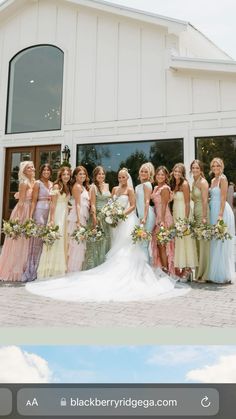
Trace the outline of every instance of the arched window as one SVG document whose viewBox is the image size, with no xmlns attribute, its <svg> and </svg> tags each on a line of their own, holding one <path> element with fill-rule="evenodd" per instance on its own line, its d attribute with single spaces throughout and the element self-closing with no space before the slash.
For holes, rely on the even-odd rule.
<svg viewBox="0 0 236 419">
<path fill-rule="evenodd" d="M 11 59 L 9 70 L 8 95 L 6 125 L 6 134 L 42 131 L 57 130 L 61 129 L 61 113 L 62 101 L 63 79 L 63 65 L 64 53 L 58 48 L 51 45 L 40 45 L 24 49 Z"/>
</svg>

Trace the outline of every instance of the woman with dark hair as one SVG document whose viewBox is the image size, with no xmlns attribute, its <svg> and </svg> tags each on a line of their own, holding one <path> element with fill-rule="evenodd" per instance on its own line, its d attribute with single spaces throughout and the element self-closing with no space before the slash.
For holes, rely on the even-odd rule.
<svg viewBox="0 0 236 419">
<path fill-rule="evenodd" d="M 0 258 L 0 280 L 5 281 L 20 282 L 23 273 L 26 266 L 28 256 L 29 242 L 25 237 L 20 237 L 16 240 L 6 236 Z M 31 201 L 32 199 L 32 192 L 35 180 L 34 178 L 35 172 L 33 161 L 25 161 L 20 163 L 20 167 L 18 175 L 19 185 L 18 202 L 12 212 L 10 219 L 13 220 L 19 219 L 20 223 L 24 223 L 29 218 Z"/>
<path fill-rule="evenodd" d="M 189 184 L 186 178 L 186 171 L 185 167 L 183 163 L 177 163 L 174 167 L 171 174 L 170 181 L 171 190 L 173 191 L 173 214 L 174 224 L 179 219 L 183 220 L 186 219 L 188 220 L 190 216 L 190 189 Z M 196 242 L 193 240 L 190 235 L 186 235 L 182 238 L 175 237 L 175 255 L 174 259 L 175 271 L 176 275 L 181 277 L 184 280 L 188 280 L 192 273 L 192 268 L 194 268 L 198 265 L 197 260 Z"/>
<path fill-rule="evenodd" d="M 93 171 L 92 178 L 93 176 L 93 182 L 90 188 L 91 213 L 91 217 L 90 224 L 95 228 L 99 224 L 103 229 L 105 234 L 103 238 L 99 242 L 88 243 L 85 255 L 85 259 L 83 265 L 83 270 L 88 270 L 93 268 L 101 264 L 105 261 L 105 256 L 109 250 L 111 246 L 111 234 L 109 225 L 104 221 L 97 219 L 98 212 L 108 201 L 111 197 L 111 194 L 109 190 L 109 185 L 105 181 L 105 169 L 101 166 L 97 166 Z"/>
<path fill-rule="evenodd" d="M 156 170 L 155 175 L 155 179 L 157 186 L 155 186 L 154 190 L 150 198 L 154 201 L 156 219 L 155 226 L 153 231 L 152 244 L 152 252 L 153 258 L 152 262 L 154 267 L 160 267 L 165 272 L 174 273 L 174 241 L 172 240 L 166 245 L 162 245 L 158 244 L 156 239 L 156 235 L 159 231 L 161 226 L 168 228 L 173 224 L 173 219 L 170 211 L 169 204 L 171 191 L 168 184 L 169 178 L 169 172 L 165 166 L 159 166 Z"/>
<path fill-rule="evenodd" d="M 190 171 L 193 176 L 194 180 L 192 186 L 192 192 L 191 196 L 194 203 L 194 209 L 193 213 L 195 222 L 197 226 L 204 224 L 209 224 L 210 221 L 209 214 L 208 198 L 209 188 L 208 182 L 206 181 L 203 169 L 203 164 L 200 160 L 194 159 L 190 166 Z M 198 266 L 195 272 L 195 277 L 196 281 L 201 282 L 206 282 L 208 279 L 209 264 L 210 242 L 202 239 L 203 240 L 196 240 L 197 251 L 198 255 Z"/>
<path fill-rule="evenodd" d="M 32 202 L 30 210 L 30 214 L 29 218 L 33 218 L 37 225 L 46 225 L 48 220 L 49 209 L 51 200 L 50 191 L 53 185 L 50 180 L 52 173 L 52 167 L 48 164 L 44 164 L 40 167 L 39 174 L 39 179 L 35 182 L 32 195 Z M 22 282 L 34 281 L 37 277 L 37 271 L 41 254 L 42 253 L 43 243 L 41 238 L 35 237 L 31 237 L 29 243 L 29 251 L 27 263 L 26 268 L 23 274 L 22 278 Z"/>
<path fill-rule="evenodd" d="M 49 218 L 48 223 L 51 225 L 59 225 L 59 233 L 61 237 L 50 247 L 43 245 L 43 248 L 38 268 L 37 274 L 38 278 L 42 278 L 47 277 L 65 274 L 67 270 L 67 248 L 68 244 L 67 235 L 68 203 L 70 197 L 71 187 L 70 188 L 71 170 L 67 167 L 61 167 L 58 172 L 57 178 L 53 186 L 51 193 L 52 198 L 49 213 Z"/>
<path fill-rule="evenodd" d="M 67 272 L 79 271 L 81 270 L 86 248 L 86 243 L 84 242 L 78 244 L 74 239 L 70 237 L 74 230 L 78 227 L 82 226 L 86 226 L 89 216 L 89 209 L 90 205 L 89 194 L 89 179 L 88 174 L 86 168 L 82 166 L 79 166 L 74 169 L 71 182 L 72 186 L 72 193 L 73 201 L 72 208 L 68 217 L 68 232 L 69 236 L 68 257 L 68 265 Z"/>
</svg>

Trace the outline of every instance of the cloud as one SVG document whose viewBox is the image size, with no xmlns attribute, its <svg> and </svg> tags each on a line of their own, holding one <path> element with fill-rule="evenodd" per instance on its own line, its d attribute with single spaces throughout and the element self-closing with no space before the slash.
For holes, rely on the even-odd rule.
<svg viewBox="0 0 236 419">
<path fill-rule="evenodd" d="M 192 381 L 206 383 L 236 383 L 236 354 L 232 354 L 234 355 L 221 356 L 216 363 L 211 365 L 207 365 L 201 368 L 197 369 L 190 370 L 186 375 L 186 379 Z"/>
<path fill-rule="evenodd" d="M 188 364 L 196 361 L 201 359 L 202 355 L 201 351 L 199 347 L 175 346 L 170 349 L 167 347 L 163 347 L 161 351 L 159 350 L 156 352 L 152 353 L 146 361 L 147 364 L 158 365 L 168 365 L 168 366 Z"/>
<path fill-rule="evenodd" d="M 0 363 L 1 367 L 0 374 L 0 383 L 48 383 L 53 381 L 53 376 L 52 372 L 49 367 L 47 361 L 41 357 L 35 354 L 24 351 L 18 347 L 14 346 L 10 346 L 6 347 L 0 347 Z"/>
</svg>

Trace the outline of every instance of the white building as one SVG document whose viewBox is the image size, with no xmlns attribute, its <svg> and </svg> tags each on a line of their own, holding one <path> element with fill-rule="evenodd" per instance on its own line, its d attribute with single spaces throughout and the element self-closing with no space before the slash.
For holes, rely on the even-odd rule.
<svg viewBox="0 0 236 419">
<path fill-rule="evenodd" d="M 231 178 L 236 182 L 235 158 L 236 154 L 236 62 L 220 49 L 189 23 L 120 6 L 116 6 L 103 1 L 85 0 L 6 0 L 0 7 L 0 214 L 7 218 L 15 202 L 13 196 L 17 187 L 16 179 L 19 162 L 24 159 L 34 159 L 37 169 L 42 162 L 51 160 L 56 171 L 60 158 L 60 150 L 66 145 L 70 147 L 72 167 L 81 162 L 90 168 L 95 164 L 102 163 L 113 176 L 121 163 L 128 165 L 130 154 L 133 164 L 139 165 L 142 159 L 152 159 L 155 165 L 165 163 L 170 169 L 174 162 L 183 159 L 187 166 L 197 155 L 207 163 L 212 155 L 220 155 L 228 159 L 226 167 Z"/>
</svg>

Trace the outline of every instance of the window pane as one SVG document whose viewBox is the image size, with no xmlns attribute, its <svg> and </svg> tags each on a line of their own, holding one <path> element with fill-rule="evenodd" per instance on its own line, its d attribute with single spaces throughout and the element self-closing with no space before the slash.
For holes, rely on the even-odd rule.
<svg viewBox="0 0 236 419">
<path fill-rule="evenodd" d="M 61 128 L 61 111 L 62 97 L 63 75 L 63 52 L 57 48 L 52 46 L 38 46 L 27 49 L 21 52 L 11 61 L 10 66 L 9 92 L 8 101 L 7 126 L 7 133 L 14 133 L 53 130 L 57 130 Z"/>
<path fill-rule="evenodd" d="M 183 139 L 172 139 L 170 140 L 164 140 L 137 142 L 98 144 L 77 145 L 77 165 L 81 164 L 86 167 L 90 176 L 91 176 L 93 169 L 98 165 L 102 165 L 105 169 L 107 173 L 107 180 L 111 187 L 117 184 L 117 171 L 123 167 L 127 167 L 129 170 L 135 186 L 138 182 L 138 172 L 142 163 L 149 161 L 153 163 L 155 167 L 165 164 L 170 171 L 176 162 L 183 162 Z"/>
<path fill-rule="evenodd" d="M 229 182 L 228 201 L 234 210 L 236 216 L 236 166 L 236 135 L 231 136 L 225 136 L 205 137 L 195 138 L 196 154 L 196 158 L 204 162 L 204 168 L 205 174 L 208 180 L 210 180 L 209 172 L 210 168 L 210 164 L 211 160 L 215 157 L 219 157 L 223 159 L 225 167 L 224 172 Z"/>
</svg>

